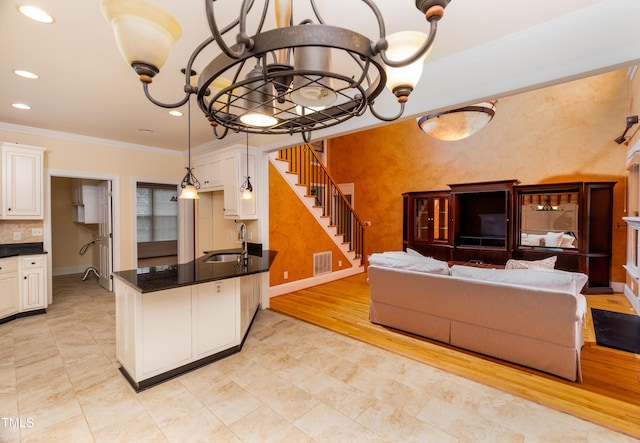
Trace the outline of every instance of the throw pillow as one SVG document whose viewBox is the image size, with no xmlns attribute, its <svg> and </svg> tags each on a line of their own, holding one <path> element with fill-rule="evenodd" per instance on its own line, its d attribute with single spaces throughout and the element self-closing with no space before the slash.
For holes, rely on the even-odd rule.
<svg viewBox="0 0 640 443">
<path fill-rule="evenodd" d="M 547 232 L 547 233 L 544 238 L 544 246 L 547 247 L 560 247 L 563 237 L 564 233 L 562 232 Z"/>
<path fill-rule="evenodd" d="M 530 269 L 534 268 L 543 269 L 554 269 L 557 260 L 557 256 L 553 256 L 545 259 L 533 261 L 510 259 L 506 262 L 505 269 Z"/>
</svg>

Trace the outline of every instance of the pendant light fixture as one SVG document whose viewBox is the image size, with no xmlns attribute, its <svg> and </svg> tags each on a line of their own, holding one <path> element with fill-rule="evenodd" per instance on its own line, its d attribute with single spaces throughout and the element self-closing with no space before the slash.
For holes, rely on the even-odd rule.
<svg viewBox="0 0 640 443">
<path fill-rule="evenodd" d="M 190 153 L 191 143 L 190 114 L 191 114 L 190 105 L 190 100 L 187 100 L 187 104 L 188 140 L 188 166 L 185 168 L 187 172 L 180 184 L 182 191 L 179 197 L 181 199 L 201 199 L 196 191 L 200 188 L 200 184 L 194 175 L 191 166 L 191 157 Z"/>
<path fill-rule="evenodd" d="M 250 181 L 249 170 L 249 165 L 248 142 L 248 131 L 246 134 L 246 175 L 243 183 L 240 188 L 241 194 L 241 200 L 250 200 L 254 199 L 253 188 Z"/>
</svg>

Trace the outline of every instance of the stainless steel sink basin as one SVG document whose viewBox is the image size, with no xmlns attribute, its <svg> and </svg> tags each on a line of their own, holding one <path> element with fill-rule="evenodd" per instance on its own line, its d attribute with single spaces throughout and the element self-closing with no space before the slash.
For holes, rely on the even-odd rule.
<svg viewBox="0 0 640 443">
<path fill-rule="evenodd" d="M 218 253 L 210 256 L 206 261 L 208 263 L 218 263 L 233 262 L 237 262 L 241 257 L 241 255 L 237 253 Z"/>
</svg>

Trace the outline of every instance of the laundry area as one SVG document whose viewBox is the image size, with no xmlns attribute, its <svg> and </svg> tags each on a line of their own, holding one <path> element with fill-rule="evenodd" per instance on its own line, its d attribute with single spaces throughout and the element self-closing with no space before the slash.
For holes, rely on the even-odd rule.
<svg viewBox="0 0 640 443">
<path fill-rule="evenodd" d="M 52 272 L 52 276 L 78 274 L 78 279 L 85 281 L 91 279 L 100 281 L 103 286 L 108 283 L 108 273 L 105 279 L 101 277 L 101 269 L 105 267 L 100 252 L 102 240 L 101 229 L 100 193 L 105 184 L 105 180 L 65 177 L 51 177 Z M 107 257 L 105 261 L 110 262 L 112 257 Z"/>
</svg>

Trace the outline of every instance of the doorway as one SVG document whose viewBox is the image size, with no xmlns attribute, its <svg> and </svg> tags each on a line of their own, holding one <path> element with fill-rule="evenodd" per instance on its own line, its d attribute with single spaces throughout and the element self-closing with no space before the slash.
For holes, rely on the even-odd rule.
<svg viewBox="0 0 640 443">
<path fill-rule="evenodd" d="M 114 251 L 114 240 L 117 236 L 118 231 L 114 225 L 114 207 L 113 200 L 118 196 L 114 189 L 114 182 L 117 188 L 117 177 L 96 175 L 67 171 L 53 171 L 49 170 L 45 182 L 45 248 L 48 252 L 48 280 L 50 299 L 48 303 L 52 303 L 52 276 L 76 274 L 83 279 L 91 278 L 98 280 L 101 286 L 112 292 L 112 280 L 111 275 L 117 255 Z"/>
</svg>

